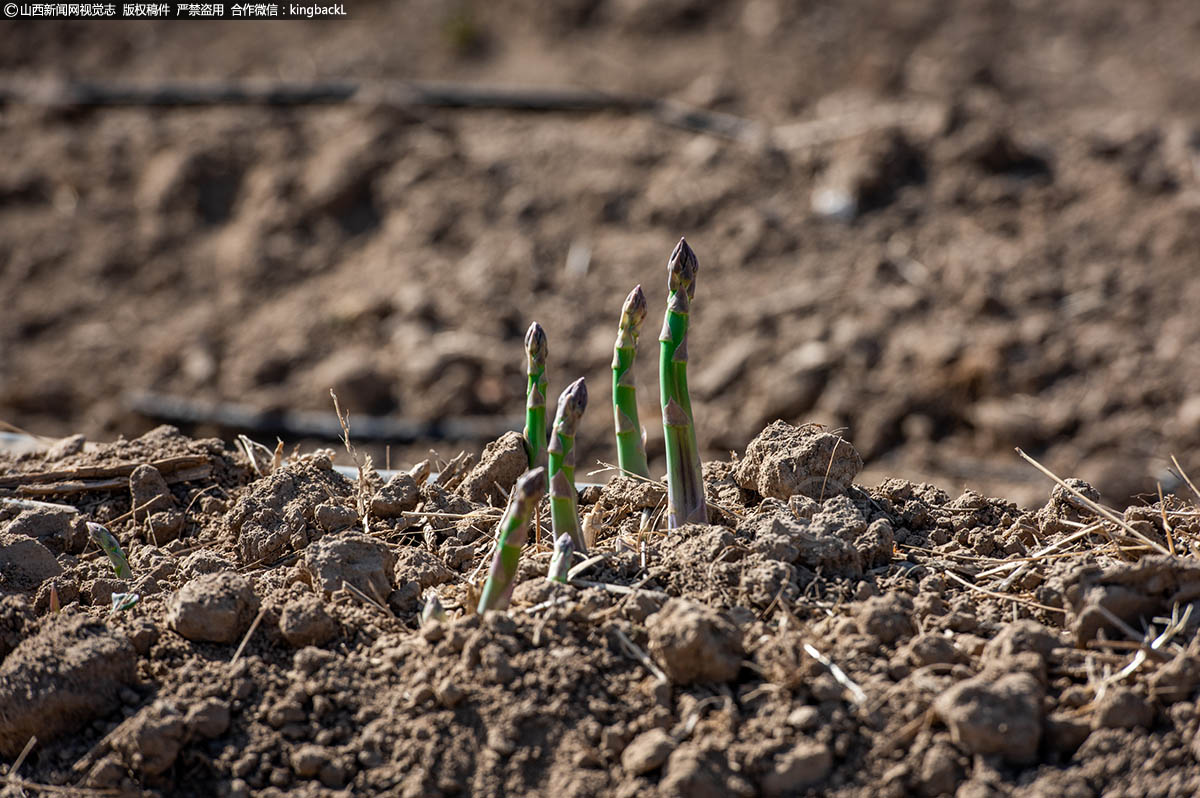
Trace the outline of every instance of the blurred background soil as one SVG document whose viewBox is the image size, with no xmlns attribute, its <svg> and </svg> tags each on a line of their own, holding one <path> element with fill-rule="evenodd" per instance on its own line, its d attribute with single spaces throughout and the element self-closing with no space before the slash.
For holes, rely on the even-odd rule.
<svg viewBox="0 0 1200 798">
<path fill-rule="evenodd" d="M 296 107 L 74 109 L 13 102 L 0 107 L 0 419 L 42 435 L 135 436 L 166 419 L 135 400 L 139 391 L 265 409 L 331 412 L 330 386 L 356 419 L 369 414 L 427 423 L 479 416 L 518 423 L 523 406 L 523 330 L 535 318 L 548 329 L 551 400 L 575 376 L 588 376 L 593 403 L 584 436 L 586 462 L 612 459 L 608 364 L 621 299 L 640 281 L 652 303 L 637 372 L 655 468 L 662 466 L 655 369 L 667 254 L 683 234 L 701 258 L 691 352 L 695 412 L 707 456 L 728 456 L 774 418 L 842 427 L 867 460 L 866 483 L 893 475 L 1040 504 L 1050 484 L 1014 456 L 1021 445 L 1059 473 L 1088 479 L 1112 504 L 1172 483 L 1169 455 L 1200 472 L 1193 450 L 1200 437 L 1200 103 L 1200 5 L 1190 0 L 943 1 L 621 0 L 372 3 L 346 0 L 349 19 L 307 22 L 11 23 L 0 25 L 0 70 L 5 81 L 346 80 L 383 85 L 413 79 L 598 90 L 670 100 L 756 122 L 755 134 L 732 139 L 666 125 L 646 114 L 397 108 L 384 102 Z M 461 437 L 391 446 L 392 465 L 484 443 Z M 230 436 L 239 430 L 201 422 L 188 430 Z"/>
</svg>

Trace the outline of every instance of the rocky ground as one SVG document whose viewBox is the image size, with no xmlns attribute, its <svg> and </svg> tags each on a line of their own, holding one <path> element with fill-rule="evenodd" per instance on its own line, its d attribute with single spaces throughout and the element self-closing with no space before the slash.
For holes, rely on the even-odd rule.
<svg viewBox="0 0 1200 798">
<path fill-rule="evenodd" d="M 473 611 L 504 493 L 526 465 L 519 437 L 503 436 L 482 453 L 353 480 L 336 470 L 329 449 L 253 465 L 215 440 L 194 440 L 163 426 L 135 440 L 84 449 L 79 438 L 5 461 L 0 486 L 0 759 L 10 765 L 36 737 L 5 794 L 224 796 L 475 795 L 847 796 L 1190 796 L 1199 791 L 1200 568 L 1197 506 L 1174 497 L 1101 520 L 1091 485 L 1071 479 L 1035 511 L 968 491 L 954 498 L 935 486 L 891 479 L 869 489 L 855 483 L 863 462 L 851 442 L 823 430 L 779 423 L 766 428 L 739 458 L 705 463 L 711 523 L 663 531 L 664 486 L 623 477 L 581 491 L 581 511 L 594 556 L 568 587 L 546 582 L 549 530 L 543 528 L 523 556 L 512 608 L 480 617 Z M 133 575 L 121 580 L 88 536 L 87 521 L 104 523 L 125 549 Z M 436 593 L 448 619 L 419 622 L 420 606 Z"/>
</svg>

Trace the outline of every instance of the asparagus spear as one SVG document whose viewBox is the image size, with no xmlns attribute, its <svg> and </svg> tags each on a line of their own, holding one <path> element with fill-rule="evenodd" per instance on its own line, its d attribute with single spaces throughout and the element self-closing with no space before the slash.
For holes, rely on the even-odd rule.
<svg viewBox="0 0 1200 798">
<path fill-rule="evenodd" d="M 548 453 L 552 530 L 556 539 L 565 534 L 570 537 L 576 551 L 586 554 L 587 548 L 581 529 L 577 507 L 577 493 L 575 485 L 575 462 L 574 441 L 578 424 L 587 404 L 587 392 L 584 378 L 579 378 L 565 389 L 560 396 Z"/>
<path fill-rule="evenodd" d="M 706 522 L 707 514 L 699 453 L 687 383 L 687 337 L 691 304 L 694 294 L 698 260 L 685 239 L 681 238 L 669 258 L 669 290 L 668 303 L 660 338 L 660 388 L 668 477 L 668 528 L 675 528 L 690 522 Z"/>
<path fill-rule="evenodd" d="M 633 367 L 642 324 L 647 312 L 647 302 L 639 284 L 630 292 L 623 305 L 612 361 L 613 379 L 613 403 L 619 467 L 623 470 L 644 477 L 649 477 L 649 470 L 638 412 Z"/>
<path fill-rule="evenodd" d="M 512 491 L 507 509 L 500 522 L 496 549 L 478 607 L 480 615 L 488 610 L 508 608 L 521 550 L 527 540 L 530 520 L 534 508 L 546 491 L 546 472 L 544 467 L 537 467 L 525 473 L 517 482 Z"/>
<path fill-rule="evenodd" d="M 96 542 L 105 553 L 113 566 L 117 577 L 121 579 L 127 579 L 132 578 L 132 572 L 127 559 L 116 538 L 103 525 L 88 521 L 86 525 L 92 539 Z"/>
<path fill-rule="evenodd" d="M 530 326 L 525 337 L 525 345 L 527 357 L 527 393 L 526 420 L 524 435 L 531 468 L 544 464 L 547 441 L 546 410 L 547 379 L 546 374 L 547 341 L 544 329 L 535 321 Z"/>
<path fill-rule="evenodd" d="M 565 534 L 558 537 L 554 545 L 554 550 L 547 574 L 547 579 L 564 584 L 568 582 L 568 573 L 570 569 L 573 555 L 574 547 L 570 536 Z"/>
</svg>

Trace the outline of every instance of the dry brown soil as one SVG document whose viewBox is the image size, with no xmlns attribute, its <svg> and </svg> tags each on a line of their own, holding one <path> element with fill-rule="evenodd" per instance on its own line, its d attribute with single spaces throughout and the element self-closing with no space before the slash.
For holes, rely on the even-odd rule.
<svg viewBox="0 0 1200 798">
<path fill-rule="evenodd" d="M 356 483 L 335 471 L 328 449 L 254 469 L 215 440 L 195 440 L 163 426 L 136 440 L 81 451 L 71 446 L 5 460 L 0 505 L 0 759 L 9 765 L 36 738 L 6 796 L 58 787 L 74 795 L 258 796 L 440 795 L 693 796 L 1191 796 L 1200 790 L 1200 574 L 1198 506 L 1172 498 L 1103 523 L 1075 497 L 1098 494 L 1075 479 L 1034 512 L 969 491 L 955 498 L 931 485 L 891 479 L 871 489 L 853 483 L 862 461 L 850 442 L 821 430 L 777 422 L 731 462 L 705 463 L 710 523 L 662 531 L 663 486 L 622 477 L 581 491 L 581 510 L 593 557 L 567 586 L 546 581 L 548 528 L 525 550 L 510 611 L 474 614 L 500 507 L 527 458 L 517 438 L 505 437 L 483 455 L 383 478 L 371 471 Z M 103 522 L 124 546 L 133 574 L 120 580 L 87 535 L 86 521 Z M 420 608 L 435 593 L 448 617 L 421 622 Z M 139 603 L 114 611 L 114 594 L 129 594 Z M 22 507 L 13 502 L 32 495 L 55 503 Z"/>
<path fill-rule="evenodd" d="M 522 410 L 521 335 L 535 317 L 550 333 L 552 397 L 575 376 L 588 375 L 600 399 L 620 300 L 636 282 L 661 307 L 666 255 L 684 233 L 701 256 L 692 370 L 701 441 L 709 457 L 726 457 L 774 418 L 846 427 L 868 462 L 868 483 L 896 475 L 1038 503 L 1042 479 L 1014 458 L 1014 445 L 1091 482 L 1116 504 L 1166 483 L 1169 454 L 1187 458 L 1200 437 L 1196 256 L 1200 235 L 1196 94 L 1200 89 L 1200 8 L 1192 0 L 1027 2 L 718 2 L 714 0 L 448 3 L 398 4 L 355 2 L 340 23 L 6 24 L 0 31 L 0 67 L 6 79 L 377 81 L 430 78 L 495 84 L 586 87 L 666 98 L 765 124 L 771 131 L 739 142 L 666 126 L 643 115 L 396 109 L 378 104 L 290 108 L 57 110 L 14 103 L 0 111 L 0 293 L 8 299 L 0 326 L 0 418 L 35 432 L 109 440 L 180 420 L 138 411 L 136 391 L 261 408 L 330 412 L 330 385 L 352 411 L 427 423 L 483 414 L 502 426 Z M 490 436 L 391 447 L 396 463 L 418 460 L 427 447 L 479 449 Z M 847 223 L 814 212 L 813 196 L 853 198 L 861 213 Z M 610 458 L 603 412 L 590 414 L 587 459 Z M 565 269 L 571 247 L 591 254 L 585 276 Z M 186 429 L 229 438 L 238 429 L 202 423 Z M 661 433 L 650 423 L 651 454 L 661 466 Z M 642 356 L 638 379 L 653 383 L 653 357 Z M 653 418 L 654 393 L 644 390 L 645 417 Z"/>
</svg>

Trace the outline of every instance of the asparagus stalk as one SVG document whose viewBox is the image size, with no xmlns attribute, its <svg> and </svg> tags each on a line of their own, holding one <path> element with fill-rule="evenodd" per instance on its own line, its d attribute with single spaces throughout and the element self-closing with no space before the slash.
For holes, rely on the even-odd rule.
<svg viewBox="0 0 1200 798">
<path fill-rule="evenodd" d="M 578 515 L 575 481 L 575 462 L 574 441 L 579 421 L 587 406 L 587 392 L 584 378 L 580 378 L 568 386 L 560 396 L 548 453 L 551 517 L 553 533 L 556 539 L 564 534 L 569 536 L 576 551 L 586 554 L 587 548 L 582 532 Z"/>
<path fill-rule="evenodd" d="M 530 521 L 534 508 L 546 491 L 546 471 L 542 466 L 526 472 L 516 483 L 511 493 L 509 503 L 498 529 L 499 535 L 495 552 L 477 610 L 481 614 L 489 610 L 499 610 L 508 608 L 521 550 L 527 540 Z"/>
<path fill-rule="evenodd" d="M 102 525 L 92 522 L 87 522 L 86 526 L 92 539 L 96 542 L 105 553 L 113 566 L 117 577 L 121 579 L 127 579 L 132 578 L 132 572 L 127 559 L 116 538 Z"/>
<path fill-rule="evenodd" d="M 624 471 L 649 478 L 649 470 L 638 412 L 633 367 L 642 324 L 647 313 L 647 302 L 639 284 L 630 292 L 623 305 L 612 361 L 613 381 L 613 403 L 619 467 Z"/>
<path fill-rule="evenodd" d="M 699 453 L 687 383 L 687 338 L 691 304 L 694 294 L 698 260 L 685 239 L 681 238 L 669 258 L 669 292 L 667 308 L 660 337 L 660 394 L 664 428 L 668 478 L 668 528 L 673 529 L 691 522 L 707 522 L 707 512 Z"/>
<path fill-rule="evenodd" d="M 554 549 L 547 576 L 548 580 L 565 584 L 568 580 L 568 573 L 570 569 L 574 550 L 574 546 L 569 535 L 564 534 L 558 537 L 554 545 Z"/>
<path fill-rule="evenodd" d="M 524 436 L 531 469 L 545 463 L 547 441 L 546 406 L 547 379 L 546 374 L 547 341 L 544 329 L 535 321 L 530 326 L 525 337 L 525 346 L 527 357 L 527 391 L 526 420 Z"/>
</svg>

